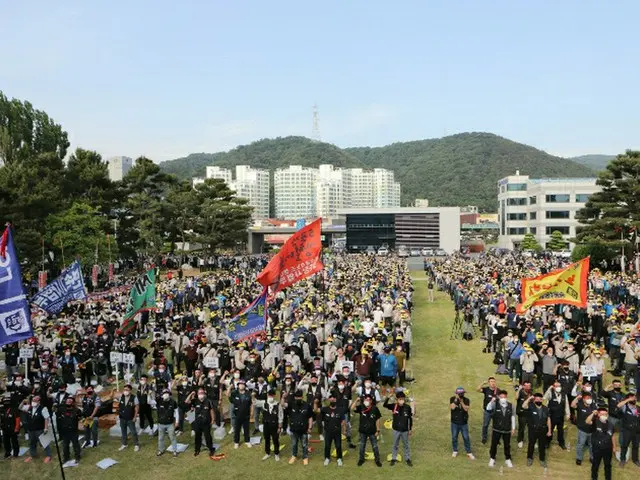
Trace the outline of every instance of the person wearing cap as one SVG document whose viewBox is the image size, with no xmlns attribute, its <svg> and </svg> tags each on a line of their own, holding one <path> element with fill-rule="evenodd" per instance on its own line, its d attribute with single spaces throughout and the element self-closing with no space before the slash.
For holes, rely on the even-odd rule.
<svg viewBox="0 0 640 480">
<path fill-rule="evenodd" d="M 197 389 L 197 397 L 196 391 L 192 391 L 184 402 L 194 410 L 194 420 L 192 424 L 192 430 L 195 435 L 194 456 L 198 456 L 201 450 L 203 434 L 204 435 L 207 448 L 209 449 L 210 458 L 214 457 L 215 451 L 211 434 L 211 427 L 215 422 L 215 415 L 213 406 L 211 402 L 206 396 L 205 389 L 201 387 Z"/>
<path fill-rule="evenodd" d="M 102 405 L 100 397 L 96 394 L 92 385 L 91 385 L 86 388 L 85 394 L 82 400 L 82 414 L 84 418 L 85 425 L 84 432 L 84 441 L 83 448 L 92 447 L 97 447 L 98 443 L 98 413 Z"/>
<path fill-rule="evenodd" d="M 612 461 L 613 453 L 616 448 L 616 439 L 614 433 L 614 426 L 609 420 L 608 410 L 606 406 L 602 405 L 592 412 L 586 419 L 586 424 L 592 427 L 591 435 L 592 443 L 592 459 L 591 476 L 592 480 L 597 480 L 599 471 L 600 464 L 604 463 L 605 480 L 611 480 L 612 476 Z"/>
<path fill-rule="evenodd" d="M 247 389 L 244 379 L 239 379 L 237 386 L 230 394 L 230 401 L 234 414 L 233 416 L 234 420 L 234 448 L 239 448 L 240 436 L 241 428 L 243 431 L 245 445 L 251 449 L 250 436 L 250 418 L 253 411 L 253 401 L 251 393 Z"/>
<path fill-rule="evenodd" d="M 39 443 L 39 436 L 48 432 L 50 417 L 48 409 L 41 405 L 41 400 L 39 396 L 35 396 L 28 403 L 28 399 L 23 400 L 21 409 L 26 413 L 25 419 L 26 427 L 29 437 L 29 456 L 25 459 L 25 463 L 30 463 L 37 455 L 37 450 Z M 49 463 L 51 460 L 51 448 L 48 444 L 44 449 L 45 454 L 44 463 Z"/>
<path fill-rule="evenodd" d="M 391 391 L 395 386 L 398 369 L 397 359 L 391 352 L 391 347 L 387 345 L 384 348 L 383 353 L 379 355 L 377 360 L 378 362 L 380 382 L 384 396 L 388 396 L 391 392 Z"/>
<path fill-rule="evenodd" d="M 17 458 L 19 455 L 19 440 L 18 436 L 21 426 L 20 417 L 20 413 L 17 407 L 12 404 L 10 392 L 4 392 L 0 408 L 0 428 L 2 432 L 4 451 L 4 458 L 7 459 L 11 457 Z"/>
<path fill-rule="evenodd" d="M 471 445 L 468 425 L 470 401 L 465 395 L 465 391 L 463 387 L 458 387 L 455 392 L 455 395 L 450 398 L 451 424 L 452 448 L 452 457 L 457 457 L 458 453 L 458 438 L 460 434 L 462 435 L 465 449 L 469 459 L 474 460 L 475 458 L 471 450 Z"/>
<path fill-rule="evenodd" d="M 624 356 L 623 363 L 625 385 L 629 387 L 630 379 L 634 377 L 638 366 L 638 357 L 640 354 L 640 347 L 637 346 L 635 337 L 633 336 L 629 332 L 623 339 L 621 343 L 621 352 Z"/>
<path fill-rule="evenodd" d="M 486 382 L 482 382 L 477 388 L 477 392 L 483 394 L 483 412 L 484 412 L 482 428 L 482 443 L 485 444 L 488 439 L 488 430 L 491 419 L 491 411 L 487 409 L 489 403 L 498 396 L 499 390 L 497 386 L 495 377 L 491 376 Z"/>
<path fill-rule="evenodd" d="M 292 445 L 292 455 L 289 461 L 289 465 L 295 463 L 297 456 L 299 444 L 302 448 L 303 465 L 308 465 L 308 434 L 312 432 L 313 414 L 311 407 L 307 403 L 303 401 L 303 394 L 301 390 L 296 390 L 293 401 L 289 401 L 289 417 Z"/>
<path fill-rule="evenodd" d="M 548 437 L 551 437 L 552 429 L 551 419 L 549 416 L 549 408 L 543 404 L 543 395 L 537 391 L 533 396 L 528 397 L 523 403 L 522 408 L 527 412 L 528 420 L 528 437 L 527 466 L 533 465 L 533 456 L 536 443 L 538 444 L 539 458 L 542 466 L 546 468 L 546 450 L 548 442 Z"/>
<path fill-rule="evenodd" d="M 576 423 L 578 430 L 576 453 L 576 465 L 580 466 L 582 463 L 585 448 L 589 448 L 590 455 L 590 459 L 592 459 L 591 445 L 591 434 L 592 430 L 588 424 L 587 426 L 586 419 L 597 409 L 593 402 L 591 391 L 584 391 L 574 399 L 571 404 L 572 408 L 576 409 Z"/>
<path fill-rule="evenodd" d="M 284 413 L 281 405 L 276 399 L 276 393 L 274 389 L 267 392 L 267 398 L 264 406 L 262 418 L 263 424 L 263 433 L 265 440 L 265 455 L 261 460 L 267 460 L 271 454 L 271 442 L 273 442 L 275 458 L 276 462 L 280 460 L 280 449 L 279 436 L 282 431 L 283 419 Z"/>
<path fill-rule="evenodd" d="M 374 453 L 375 462 L 378 467 L 382 466 L 376 437 L 380 436 L 380 422 L 381 414 L 373 399 L 372 395 L 366 394 L 362 399 L 358 397 L 351 408 L 356 412 L 360 414 L 359 422 L 360 445 L 358 466 L 363 466 L 367 439 L 370 442 Z"/>
<path fill-rule="evenodd" d="M 63 445 L 63 463 L 69 462 L 70 458 L 70 444 L 73 444 L 74 455 L 76 464 L 80 461 L 81 451 L 79 440 L 78 424 L 83 415 L 81 410 L 75 406 L 75 399 L 70 396 L 65 399 L 64 405 L 61 406 L 56 413 L 56 424 L 59 435 Z"/>
<path fill-rule="evenodd" d="M 535 375 L 535 364 L 539 361 L 538 356 L 534 353 L 533 348 L 529 344 L 525 344 L 524 349 L 524 354 L 520 357 L 520 361 L 522 373 L 522 382 L 529 382 L 533 383 Z"/>
<path fill-rule="evenodd" d="M 335 392 L 329 393 L 329 405 L 321 408 L 319 403 L 315 410 L 319 412 L 323 423 L 324 439 L 324 466 L 328 466 L 330 462 L 331 450 L 332 442 L 336 450 L 337 465 L 342 466 L 343 462 L 342 439 L 342 435 L 346 428 L 346 417 L 345 412 L 342 406 L 338 405 Z"/>
<path fill-rule="evenodd" d="M 621 415 L 621 444 L 620 465 L 625 466 L 627 451 L 631 444 L 632 449 L 632 460 L 635 465 L 640 467 L 639 453 L 640 433 L 640 412 L 637 405 L 637 399 L 635 390 L 631 390 L 626 396 L 618 405 Z"/>
<path fill-rule="evenodd" d="M 486 404 L 486 410 L 490 415 L 492 422 L 492 435 L 491 439 L 489 467 L 494 467 L 497 453 L 497 446 L 501 440 L 504 446 L 505 463 L 508 468 L 512 468 L 513 464 L 511 458 L 511 438 L 516 429 L 515 410 L 507 398 L 508 394 L 506 390 L 498 390 L 496 395 L 492 396 L 490 401 Z"/>
<path fill-rule="evenodd" d="M 123 394 L 120 398 L 119 403 L 119 419 L 121 431 L 121 444 L 119 451 L 126 449 L 128 444 L 128 430 L 132 431 L 131 432 L 134 443 L 134 449 L 137 453 L 140 450 L 138 434 L 135 422 L 139 412 L 139 402 L 137 396 L 132 395 L 132 388 L 130 384 L 126 384 L 123 389 Z"/>
<path fill-rule="evenodd" d="M 403 444 L 404 456 L 406 465 L 411 467 L 412 465 L 410 452 L 409 439 L 411 435 L 413 424 L 413 412 L 411 406 L 406 403 L 406 396 L 403 390 L 395 393 L 396 403 L 390 403 L 390 397 L 386 397 L 383 406 L 392 412 L 392 430 L 393 434 L 392 457 L 390 465 L 394 466 L 397 460 L 398 448 L 401 440 Z"/>
<path fill-rule="evenodd" d="M 165 435 L 168 435 L 171 443 L 174 457 L 178 456 L 177 445 L 177 441 L 175 432 L 178 424 L 177 406 L 177 402 L 172 398 L 170 390 L 165 389 L 156 401 L 158 434 L 158 447 L 157 456 L 161 456 L 165 450 Z"/>
</svg>

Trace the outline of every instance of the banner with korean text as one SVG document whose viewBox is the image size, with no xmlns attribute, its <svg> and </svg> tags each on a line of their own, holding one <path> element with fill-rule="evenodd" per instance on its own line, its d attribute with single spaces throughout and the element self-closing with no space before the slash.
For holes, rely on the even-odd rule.
<svg viewBox="0 0 640 480">
<path fill-rule="evenodd" d="M 69 301 L 85 300 L 87 295 L 79 261 L 76 261 L 61 273 L 61 275 L 41 290 L 31 299 L 31 302 L 43 310 L 50 314 L 56 314 L 60 312 Z"/>
<path fill-rule="evenodd" d="M 587 304 L 587 284 L 589 269 L 589 256 L 563 269 L 533 278 L 526 278 L 521 280 L 521 302 L 518 306 L 518 312 L 521 313 L 536 305 L 546 305 L 565 304 L 585 308 Z"/>
<path fill-rule="evenodd" d="M 250 338 L 265 332 L 266 326 L 267 308 L 266 310 L 267 289 L 265 288 L 260 296 L 239 314 L 231 320 L 226 330 L 227 335 L 232 341 L 237 342 Z"/>
<path fill-rule="evenodd" d="M 322 220 L 320 218 L 299 230 L 287 240 L 277 255 L 273 257 L 269 263 L 257 277 L 257 281 L 266 287 L 270 287 L 273 293 L 288 287 L 306 278 L 323 269 L 323 265 L 321 261 L 322 246 L 321 237 Z"/>
</svg>

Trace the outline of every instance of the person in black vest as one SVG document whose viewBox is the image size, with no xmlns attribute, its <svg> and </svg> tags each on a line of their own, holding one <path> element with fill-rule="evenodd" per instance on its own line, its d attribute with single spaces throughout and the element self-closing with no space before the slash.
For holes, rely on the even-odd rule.
<svg viewBox="0 0 640 480">
<path fill-rule="evenodd" d="M 102 405 L 101 398 L 94 392 L 93 385 L 86 388 L 86 393 L 82 401 L 82 411 L 85 423 L 83 448 L 86 448 L 90 446 L 94 448 L 98 446 L 98 413 Z"/>
<path fill-rule="evenodd" d="M 26 415 L 26 429 L 29 435 L 29 456 L 25 459 L 25 463 L 31 462 L 37 455 L 37 450 L 39 443 L 39 436 L 48 432 L 50 417 L 48 409 L 40 404 L 40 397 L 34 396 L 29 404 L 25 398 L 22 408 Z M 51 462 L 51 449 L 49 444 L 44 448 L 45 454 L 44 464 Z"/>
<path fill-rule="evenodd" d="M 268 384 L 265 381 L 264 375 L 261 371 L 258 375 L 257 380 L 253 387 L 254 408 L 253 412 L 254 424 L 254 429 L 253 434 L 255 435 L 259 434 L 260 416 L 263 411 L 267 397 L 267 392 L 269 388 Z"/>
<path fill-rule="evenodd" d="M 175 431 L 178 422 L 178 418 L 176 414 L 177 402 L 171 396 L 170 390 L 165 389 L 157 400 L 157 404 L 158 446 L 157 456 L 161 456 L 164 452 L 165 448 L 164 439 L 166 433 L 169 437 L 173 451 L 173 456 L 177 458 L 177 443 Z"/>
<path fill-rule="evenodd" d="M 342 466 L 342 459 L 343 455 L 342 448 L 342 434 L 346 426 L 346 419 L 344 410 L 337 404 L 336 397 L 336 393 L 332 392 L 329 395 L 329 406 L 321 408 L 319 403 L 315 410 L 319 412 L 323 423 L 324 439 L 324 457 L 325 455 L 324 465 L 326 466 L 330 463 L 331 449 L 331 443 L 335 445 L 338 466 Z"/>
<path fill-rule="evenodd" d="M 150 433 L 155 432 L 156 428 L 154 430 L 154 423 L 151 404 L 149 403 L 149 399 L 153 397 L 153 388 L 148 382 L 148 376 L 144 374 L 140 376 L 138 389 L 136 395 L 139 403 L 140 427 L 142 433 L 146 431 Z M 148 429 L 144 427 L 148 423 L 149 425 Z M 167 387 L 157 387 L 162 389 Z"/>
<path fill-rule="evenodd" d="M 119 417 L 121 432 L 121 445 L 119 449 L 121 451 L 127 448 L 127 438 L 128 430 L 131 430 L 132 437 L 134 442 L 134 451 L 139 452 L 139 440 L 135 422 L 139 412 L 139 402 L 137 396 L 131 394 L 132 388 L 130 384 L 124 385 L 123 394 L 120 399 L 119 406 Z"/>
<path fill-rule="evenodd" d="M 413 418 L 413 413 L 410 405 L 406 404 L 406 396 L 404 391 L 400 391 L 395 394 L 396 398 L 396 403 L 391 404 L 388 396 L 383 405 L 386 409 L 391 410 L 393 416 L 392 423 L 393 440 L 391 466 L 395 465 L 397 458 L 398 448 L 401 440 L 403 444 L 404 454 L 406 465 L 410 467 L 413 466 L 410 456 L 409 438 L 412 434 Z"/>
<path fill-rule="evenodd" d="M 551 436 L 551 420 L 549 416 L 549 408 L 543 405 L 543 395 L 540 393 L 536 393 L 523 401 L 522 409 L 528 412 L 528 441 L 527 464 L 530 467 L 533 463 L 533 459 L 535 444 L 538 443 L 539 458 L 542 466 L 547 467 L 546 456 L 547 437 Z"/>
<path fill-rule="evenodd" d="M 59 360 L 60 367 L 62 371 L 62 376 L 65 383 L 70 384 L 75 383 L 75 373 L 78 366 L 78 362 L 76 358 L 72 354 L 70 348 L 66 348 L 64 352 L 64 356 Z"/>
<path fill-rule="evenodd" d="M 640 427 L 640 412 L 637 406 L 637 399 L 635 393 L 628 393 L 625 399 L 618 404 L 621 412 L 621 425 L 622 439 L 620 461 L 621 468 L 625 466 L 627 451 L 630 444 L 632 447 L 632 460 L 635 465 L 640 467 L 639 455 Z"/>
<path fill-rule="evenodd" d="M 249 448 L 251 447 L 249 432 L 249 424 L 252 408 L 252 395 L 248 392 L 244 379 L 238 379 L 237 388 L 231 392 L 230 397 L 231 408 L 233 408 L 234 427 L 234 448 L 239 448 L 240 436 L 240 430 L 243 429 L 245 445 Z"/>
<path fill-rule="evenodd" d="M 600 463 L 604 463 L 605 479 L 611 480 L 612 476 L 612 471 L 611 464 L 614 450 L 616 447 L 616 442 L 614 434 L 614 425 L 610 422 L 607 407 L 601 406 L 590 414 L 585 420 L 586 424 L 592 427 L 591 437 L 593 458 L 592 461 L 592 472 L 591 476 L 592 480 L 597 480 L 598 476 Z"/>
<path fill-rule="evenodd" d="M 495 466 L 498 442 L 502 441 L 504 446 L 505 463 L 508 468 L 512 468 L 513 464 L 511 458 L 511 438 L 516 429 L 515 410 L 512 403 L 508 402 L 506 390 L 498 390 L 497 397 L 492 397 L 485 410 L 490 413 L 492 423 L 492 435 L 491 439 L 489 467 Z"/>
<path fill-rule="evenodd" d="M 375 463 L 378 467 L 382 467 L 377 441 L 376 437 L 380 435 L 380 422 L 381 414 L 378 408 L 375 404 L 372 395 L 367 394 L 361 402 L 360 396 L 354 403 L 354 408 L 355 412 L 360 414 L 359 422 L 360 445 L 358 466 L 364 465 L 364 458 L 367 439 L 371 444 L 374 454 Z"/>
<path fill-rule="evenodd" d="M 310 406 L 303 400 L 303 392 L 297 389 L 294 394 L 294 400 L 289 402 L 289 409 L 290 415 L 289 419 L 292 443 L 292 455 L 289 461 L 289 465 L 295 463 L 297 456 L 299 443 L 302 446 L 302 452 L 303 464 L 308 466 L 308 435 L 312 430 L 313 413 Z"/>
<path fill-rule="evenodd" d="M 591 427 L 586 424 L 586 418 L 596 409 L 590 392 L 585 391 L 574 399 L 571 404 L 571 408 L 576 408 L 576 424 L 578 429 L 577 433 L 578 433 L 576 449 L 576 465 L 581 465 L 583 458 L 585 448 L 589 448 L 590 458 L 591 460 Z"/>
<path fill-rule="evenodd" d="M 261 460 L 266 460 L 270 458 L 271 450 L 271 441 L 273 441 L 274 447 L 275 460 L 279 462 L 280 458 L 279 453 L 280 451 L 279 436 L 282 431 L 282 426 L 284 413 L 281 405 L 276 399 L 274 390 L 270 390 L 267 394 L 267 398 L 263 412 L 263 433 L 265 440 L 265 455 Z"/>
<path fill-rule="evenodd" d="M 214 456 L 215 451 L 213 444 L 211 433 L 211 427 L 215 420 L 214 408 L 210 401 L 206 396 L 206 392 L 201 386 L 197 391 L 197 398 L 193 391 L 185 402 L 193 408 L 195 415 L 194 421 L 192 424 L 192 429 L 195 433 L 195 447 L 194 456 L 199 456 L 202 444 L 202 436 L 204 435 L 206 444 L 210 454 L 210 458 Z"/>
<path fill-rule="evenodd" d="M 517 436 L 518 448 L 523 448 L 524 444 L 525 431 L 527 427 L 527 410 L 522 408 L 524 401 L 532 395 L 530 382 L 523 382 L 517 391 L 516 412 L 518 419 L 518 432 Z"/>
<path fill-rule="evenodd" d="M 10 392 L 6 392 L 3 396 L 2 404 L 0 407 L 0 425 L 2 432 L 4 451 L 5 449 L 4 458 L 6 459 L 12 456 L 16 459 L 19 455 L 19 442 L 18 435 L 21 427 L 20 418 L 20 414 L 18 408 L 12 405 Z"/>
<path fill-rule="evenodd" d="M 210 400 L 214 408 L 214 412 L 216 420 L 216 425 L 220 428 L 222 418 L 219 407 L 221 402 L 221 379 L 214 369 L 210 369 L 208 375 L 202 385 L 205 390 L 207 398 Z"/>
<path fill-rule="evenodd" d="M 73 397 L 67 397 L 65 401 L 64 405 L 60 406 L 56 414 L 56 422 L 59 435 L 63 445 L 63 463 L 70 461 L 70 444 L 73 444 L 74 455 L 76 463 L 80 461 L 81 450 L 78 435 L 78 425 L 79 421 L 82 417 L 82 411 L 75 406 Z"/>
<path fill-rule="evenodd" d="M 622 382 L 618 379 L 614 379 L 611 384 L 605 387 L 601 394 L 601 396 L 607 400 L 608 408 L 608 421 L 614 426 L 614 430 L 621 438 L 621 412 L 617 405 L 625 399 L 625 395 L 622 390 Z M 617 444 L 622 444 L 620 440 Z"/>
<path fill-rule="evenodd" d="M 177 393 L 178 413 L 179 417 L 176 435 L 180 436 L 184 430 L 184 424 L 186 412 L 190 410 L 191 406 L 187 404 L 187 400 L 192 393 L 196 394 L 192 386 L 186 377 L 182 377 L 176 388 Z"/>
<path fill-rule="evenodd" d="M 568 422 L 570 415 L 570 407 L 568 398 L 563 391 L 562 386 L 559 381 L 556 380 L 544 394 L 544 399 L 548 402 L 549 414 L 551 421 L 551 434 L 553 434 L 554 427 L 557 431 L 557 436 L 559 445 L 561 449 L 566 450 L 564 434 L 564 425 L 565 417 Z M 548 438 L 548 443 L 547 447 L 551 446 L 552 436 Z"/>
</svg>

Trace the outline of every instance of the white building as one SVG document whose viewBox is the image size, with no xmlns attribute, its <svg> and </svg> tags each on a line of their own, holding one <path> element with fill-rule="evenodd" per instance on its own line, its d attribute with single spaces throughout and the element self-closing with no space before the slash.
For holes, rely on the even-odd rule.
<svg viewBox="0 0 640 480">
<path fill-rule="evenodd" d="M 346 208 L 370 208 L 375 205 L 374 198 L 374 176 L 373 171 L 369 171 L 357 168 L 342 169 L 343 177 L 344 202 Z"/>
<path fill-rule="evenodd" d="M 275 214 L 278 219 L 294 219 L 315 217 L 316 213 L 316 184 L 319 173 L 318 169 L 303 167 L 299 165 L 292 165 L 286 168 L 276 169 L 274 176 L 274 188 Z"/>
<path fill-rule="evenodd" d="M 383 208 L 400 207 L 400 185 L 394 180 L 394 172 L 386 169 L 376 168 L 373 172 L 373 189 L 374 207 L 379 208 Z"/>
<path fill-rule="evenodd" d="M 235 178 L 234 180 L 232 170 L 215 166 L 206 166 L 206 179 L 222 179 L 230 188 L 236 192 L 237 197 L 247 199 L 249 205 L 253 208 L 252 219 L 260 219 L 269 218 L 270 203 L 269 198 L 270 180 L 268 170 L 259 169 L 255 169 L 245 165 L 238 165 L 235 169 Z M 192 180 L 193 186 L 204 183 L 205 178 L 195 176 Z"/>
<path fill-rule="evenodd" d="M 498 216 L 500 228 L 498 243 L 501 248 L 519 248 L 525 234 L 532 233 L 543 248 L 547 248 L 553 231 L 560 231 L 568 243 L 567 248 L 574 248 L 567 240 L 576 236 L 576 227 L 579 223 L 575 218 L 576 212 L 582 208 L 590 195 L 600 190 L 594 178 L 564 178 L 530 179 L 528 175 L 520 175 L 518 170 L 515 175 L 506 177 L 498 181 Z"/>
<path fill-rule="evenodd" d="M 116 156 L 108 159 L 108 171 L 109 177 L 111 181 L 121 181 L 126 175 L 133 167 L 133 162 L 132 158 L 124 156 Z"/>
<path fill-rule="evenodd" d="M 319 166 L 318 171 L 318 176 L 316 186 L 316 216 L 324 218 L 335 216 L 338 210 L 344 207 L 342 171 L 333 167 L 333 165 L 324 164 Z"/>
</svg>

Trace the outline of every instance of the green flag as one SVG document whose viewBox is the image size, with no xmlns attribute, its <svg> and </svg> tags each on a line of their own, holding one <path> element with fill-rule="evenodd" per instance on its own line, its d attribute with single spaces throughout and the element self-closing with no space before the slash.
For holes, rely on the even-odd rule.
<svg viewBox="0 0 640 480">
<path fill-rule="evenodd" d="M 123 333 L 128 333 L 134 326 L 133 318 L 138 312 L 156 307 L 155 272 L 155 268 L 153 268 L 137 279 L 130 291 L 130 297 L 127 304 L 126 311 L 121 329 Z"/>
</svg>

